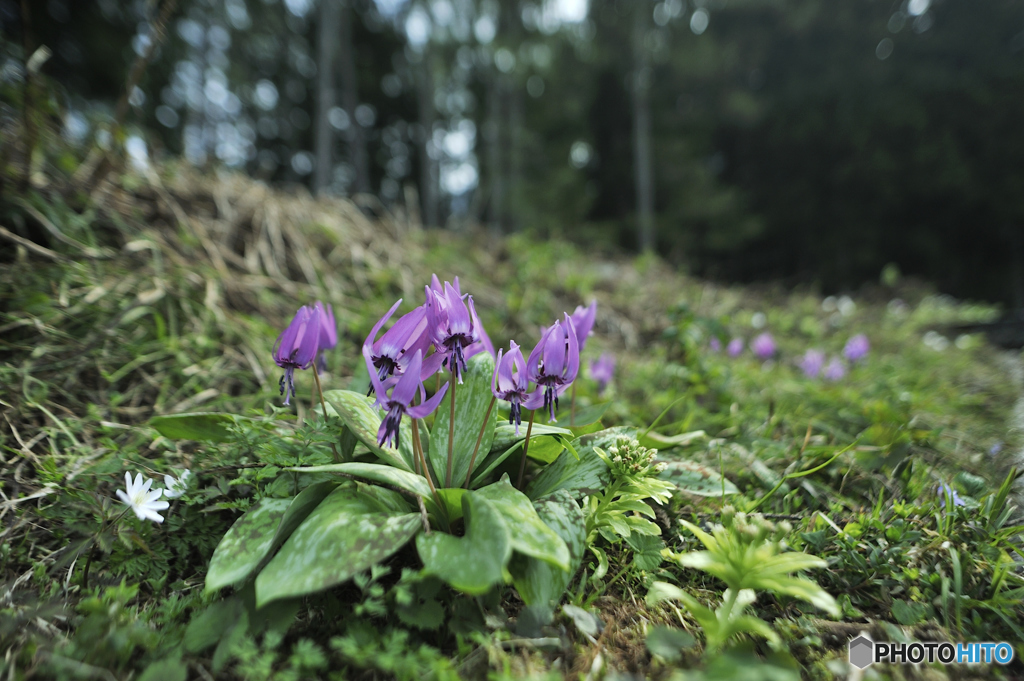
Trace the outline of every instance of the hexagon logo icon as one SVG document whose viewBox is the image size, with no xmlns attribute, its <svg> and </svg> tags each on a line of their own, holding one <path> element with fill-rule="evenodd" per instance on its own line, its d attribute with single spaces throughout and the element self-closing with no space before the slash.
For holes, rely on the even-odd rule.
<svg viewBox="0 0 1024 681">
<path fill-rule="evenodd" d="M 864 669 L 873 663 L 873 650 L 874 646 L 872 641 L 863 635 L 861 635 L 849 641 L 849 660 L 850 664 L 860 669 Z"/>
</svg>

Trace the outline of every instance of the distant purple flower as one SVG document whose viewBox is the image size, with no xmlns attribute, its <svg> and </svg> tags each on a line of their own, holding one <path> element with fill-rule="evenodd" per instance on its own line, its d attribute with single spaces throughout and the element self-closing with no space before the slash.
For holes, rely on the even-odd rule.
<svg viewBox="0 0 1024 681">
<path fill-rule="evenodd" d="M 579 351 L 582 352 L 586 343 L 587 339 L 590 335 L 596 318 L 597 304 L 596 300 L 593 300 L 588 307 L 578 306 L 571 316 L 576 333 Z"/>
<path fill-rule="evenodd" d="M 743 351 L 744 347 L 744 343 L 743 339 L 738 337 L 732 339 L 727 346 L 727 352 L 730 357 L 737 358 Z"/>
<path fill-rule="evenodd" d="M 826 357 L 824 352 L 814 349 L 808 349 L 799 362 L 799 366 L 806 376 L 810 378 L 815 378 L 819 376 L 824 366 Z"/>
<path fill-rule="evenodd" d="M 772 357 L 776 351 L 776 346 L 774 340 L 770 334 L 766 332 L 758 335 L 751 343 L 751 350 L 758 358 L 766 360 Z"/>
<path fill-rule="evenodd" d="M 601 395 L 613 379 L 616 361 L 613 355 L 606 353 L 601 355 L 598 360 L 591 362 L 590 367 L 590 375 L 592 379 L 598 382 L 598 394 Z"/>
<path fill-rule="evenodd" d="M 322 302 L 318 301 L 314 304 L 314 308 L 319 309 L 321 314 L 321 331 L 319 341 L 319 349 L 317 362 L 318 370 L 322 372 L 326 370 L 326 353 L 321 351 L 332 349 L 337 345 L 337 327 L 333 312 L 332 306 L 328 304 L 325 309 Z"/>
<path fill-rule="evenodd" d="M 946 509 L 946 501 L 947 497 L 951 497 L 952 499 L 953 506 L 965 506 L 966 502 L 960 498 L 957 492 L 947 484 L 943 483 L 936 489 L 942 508 Z"/>
<path fill-rule="evenodd" d="M 376 392 L 378 404 L 387 411 L 378 431 L 378 445 L 383 446 L 392 446 L 398 449 L 400 442 L 400 424 L 403 415 L 407 413 L 413 418 L 424 418 L 437 407 L 450 385 L 446 382 L 438 392 L 430 400 L 425 399 L 425 392 L 420 375 L 422 360 L 422 354 L 418 349 L 411 358 L 404 374 L 398 378 L 391 389 L 391 395 L 387 396 L 387 389 L 373 369 L 373 361 L 368 348 L 364 345 L 363 353 L 373 386 Z M 421 403 L 415 406 L 411 404 L 418 391 L 421 397 Z"/>
<path fill-rule="evenodd" d="M 549 412 L 550 420 L 554 422 L 559 397 L 569 386 L 576 377 L 579 369 L 579 351 L 578 342 L 574 326 L 570 316 L 566 313 L 564 319 L 564 328 L 560 320 L 547 329 L 527 360 L 527 370 L 529 379 L 537 384 L 539 390 L 543 391 L 543 405 Z"/>
<path fill-rule="evenodd" d="M 722 345 L 718 337 L 712 336 L 709 342 L 709 349 L 713 352 L 717 353 L 721 351 Z"/>
<path fill-rule="evenodd" d="M 285 405 L 290 404 L 290 397 L 295 394 L 293 375 L 295 369 L 308 369 L 316 357 L 319 347 L 322 330 L 320 309 L 302 306 L 284 332 L 279 335 L 273 349 L 273 356 L 276 364 L 286 370 L 279 383 L 281 394 L 285 396 Z"/>
<path fill-rule="evenodd" d="M 538 391 L 531 395 L 529 391 L 529 379 L 525 361 L 519 345 L 511 340 L 508 354 L 499 349 L 495 370 L 492 379 L 492 392 L 496 398 L 509 402 L 511 406 L 509 420 L 509 424 L 514 424 L 517 437 L 521 423 L 521 408 L 525 405 L 529 408 L 535 409 L 538 404 Z"/>
<path fill-rule="evenodd" d="M 382 382 L 392 375 L 404 373 L 406 366 L 417 351 L 425 356 L 431 341 L 427 331 L 426 309 L 421 306 L 404 315 L 387 331 L 379 339 L 375 339 L 380 329 L 391 317 L 401 303 L 400 298 L 374 326 L 364 342 L 363 349 L 369 352 L 371 363 L 367 368 Z M 424 379 L 439 369 L 441 358 L 436 358 L 432 355 L 423 362 L 422 370 L 430 373 L 421 374 L 420 378 Z M 375 389 L 371 382 L 370 393 Z"/>
<path fill-rule="evenodd" d="M 472 297 L 461 295 L 450 283 L 445 282 L 443 295 L 430 287 L 425 287 L 427 327 L 437 352 L 444 356 L 442 364 L 448 368 L 461 385 L 462 375 L 466 369 L 466 348 L 479 340 L 473 322 L 476 316 Z M 464 299 L 467 297 L 469 304 L 468 310 Z"/>
<path fill-rule="evenodd" d="M 989 450 L 989 454 L 992 456 L 997 456 L 1001 452 L 1003 448 L 1003 444 L 1001 441 L 997 441 L 997 442 L 993 444 Z"/>
<path fill-rule="evenodd" d="M 833 357 L 824 370 L 824 378 L 830 381 L 837 381 L 842 379 L 846 374 L 846 368 L 842 361 L 837 357 Z"/>
<path fill-rule="evenodd" d="M 863 334 L 857 334 L 849 339 L 843 351 L 843 355 L 851 362 L 856 362 L 864 358 L 868 353 L 870 349 L 870 344 L 868 338 Z"/>
</svg>

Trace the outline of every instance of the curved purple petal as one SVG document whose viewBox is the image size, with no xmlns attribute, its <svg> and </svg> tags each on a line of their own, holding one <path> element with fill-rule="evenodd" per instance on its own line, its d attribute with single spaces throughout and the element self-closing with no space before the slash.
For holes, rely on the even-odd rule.
<svg viewBox="0 0 1024 681">
<path fill-rule="evenodd" d="M 418 331 L 421 336 L 426 331 L 425 311 L 423 307 L 417 307 L 400 318 L 374 345 L 375 354 L 382 357 L 388 357 L 395 362 L 406 349 L 410 342 L 419 340 L 415 335 Z"/>
<path fill-rule="evenodd" d="M 435 410 L 446 393 L 450 382 L 446 382 L 437 393 L 428 400 L 418 405 L 407 408 L 405 412 L 414 418 L 423 418 Z"/>
<path fill-rule="evenodd" d="M 364 348 L 374 348 L 376 336 L 382 326 L 387 322 L 397 309 L 402 302 L 400 298 L 389 310 L 374 326 L 364 342 Z M 374 373 L 372 369 L 370 373 Z"/>
<path fill-rule="evenodd" d="M 540 376 L 540 363 L 542 354 L 548 337 L 553 331 L 554 327 L 549 327 L 543 331 L 540 339 L 535 347 L 531 352 L 526 363 L 528 377 L 530 381 L 536 382 Z"/>
<path fill-rule="evenodd" d="M 399 379 L 392 392 L 390 400 L 392 404 L 398 403 L 406 407 L 410 406 L 415 396 L 417 388 L 421 385 L 420 374 L 422 366 L 422 353 L 416 352 L 409 363 L 404 374 Z"/>
<path fill-rule="evenodd" d="M 579 305 L 571 316 L 575 327 L 579 349 L 582 351 L 595 323 L 597 306 L 596 299 L 585 308 Z"/>
<path fill-rule="evenodd" d="M 386 409 L 389 408 L 389 401 L 386 395 L 386 389 L 384 384 L 379 377 L 376 369 L 373 364 L 373 360 L 370 347 L 364 344 L 362 351 L 371 383 L 376 396 L 376 403 Z"/>
<path fill-rule="evenodd" d="M 482 344 L 484 348 L 492 357 L 496 356 L 495 348 L 485 329 L 480 320 L 475 308 L 472 296 L 470 296 L 469 301 L 470 315 L 475 337 Z"/>
<path fill-rule="evenodd" d="M 316 301 L 314 307 L 320 311 L 321 329 L 319 344 L 321 349 L 330 349 L 335 347 L 337 343 L 337 329 L 332 307 L 329 303 L 326 308 L 321 301 Z"/>
<path fill-rule="evenodd" d="M 309 369 L 319 349 L 319 344 L 321 329 L 321 319 L 320 310 L 314 308 L 305 323 L 301 325 L 295 340 L 296 346 L 292 362 L 302 369 Z"/>
<path fill-rule="evenodd" d="M 445 282 L 445 294 L 448 304 L 448 331 L 450 335 L 460 334 L 472 337 L 473 330 L 472 325 L 472 321 L 466 305 L 459 293 L 447 282 Z"/>
<path fill-rule="evenodd" d="M 301 338 L 300 334 L 311 313 L 310 309 L 306 306 L 301 306 L 286 329 L 278 337 L 273 348 L 273 356 L 277 364 L 282 367 L 287 367 L 292 361 L 292 356 L 297 346 L 297 341 Z"/>
<path fill-rule="evenodd" d="M 547 376 L 561 376 L 566 364 L 566 334 L 572 335 L 568 328 L 563 329 L 560 322 L 556 321 L 552 333 L 548 334 L 543 351 L 543 373 Z"/>
<path fill-rule="evenodd" d="M 565 319 L 568 329 L 568 351 L 566 371 L 561 375 L 566 385 L 574 381 L 579 371 L 581 346 L 578 340 L 578 335 L 573 322 L 567 314 Z"/>
<path fill-rule="evenodd" d="M 526 409 L 535 410 L 544 406 L 544 389 L 540 388 L 528 394 L 525 400 L 522 401 L 522 407 Z"/>
</svg>

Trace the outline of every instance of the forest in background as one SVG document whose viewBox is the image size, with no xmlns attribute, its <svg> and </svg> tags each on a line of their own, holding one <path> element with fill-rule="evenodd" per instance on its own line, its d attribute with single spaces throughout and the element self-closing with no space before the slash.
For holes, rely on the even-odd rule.
<svg viewBox="0 0 1024 681">
<path fill-rule="evenodd" d="M 826 293 L 874 281 L 888 262 L 953 294 L 1024 306 L 1024 4 L 1019 0 L 857 0 L 840 4 L 823 0 L 549 0 L 542 2 L 491 0 L 134 0 L 0 0 L 2 118 L 17 119 L 26 53 L 45 45 L 52 53 L 40 72 L 54 83 L 50 112 L 72 143 L 122 146 L 130 163 L 179 154 L 200 167 L 227 166 L 279 184 L 303 184 L 315 192 L 379 197 L 361 203 L 367 211 L 406 208 L 426 224 L 460 229 L 478 223 L 497 231 L 567 238 L 608 250 L 653 250 L 697 275 L 732 281 L 776 280 L 817 285 Z M 162 14 L 168 30 L 129 98 L 126 133 L 112 138 L 107 130 L 132 65 L 156 40 Z"/>
</svg>

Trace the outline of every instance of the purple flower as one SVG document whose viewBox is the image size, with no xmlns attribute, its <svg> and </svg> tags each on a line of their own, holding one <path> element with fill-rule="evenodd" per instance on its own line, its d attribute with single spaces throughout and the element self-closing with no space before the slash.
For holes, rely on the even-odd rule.
<svg viewBox="0 0 1024 681">
<path fill-rule="evenodd" d="M 613 378 L 616 363 L 613 355 L 606 353 L 601 355 L 599 359 L 590 363 L 590 375 L 592 379 L 598 382 L 598 395 L 602 394 L 607 387 L 611 382 Z"/>
<path fill-rule="evenodd" d="M 543 390 L 543 406 L 549 410 L 550 420 L 554 422 L 559 396 L 565 391 L 576 377 L 579 367 L 579 348 L 575 329 L 570 316 L 566 313 L 564 319 L 564 325 L 559 321 L 547 329 L 527 360 L 527 371 L 529 379 L 538 385 L 538 391 Z"/>
<path fill-rule="evenodd" d="M 769 359 L 776 353 L 776 346 L 772 336 L 766 332 L 755 337 L 751 344 L 751 350 L 759 359 Z"/>
<path fill-rule="evenodd" d="M 588 307 L 578 306 L 571 316 L 576 332 L 578 346 L 581 353 L 583 350 L 587 339 L 591 334 L 596 317 L 597 304 L 595 299 Z"/>
<path fill-rule="evenodd" d="M 492 392 L 496 398 L 510 402 L 511 408 L 510 412 L 509 423 L 515 425 L 515 432 L 518 437 L 521 423 L 521 409 L 524 405 L 531 409 L 535 409 L 539 404 L 539 391 L 535 391 L 531 396 L 529 392 L 529 379 L 522 353 L 520 347 L 512 340 L 508 354 L 503 354 L 503 350 L 499 350 L 494 374 L 492 378 Z"/>
<path fill-rule="evenodd" d="M 386 332 L 378 339 L 374 340 L 381 327 L 389 320 L 401 303 L 400 298 L 374 326 L 363 343 L 364 355 L 367 350 L 372 360 L 367 369 L 383 382 L 390 376 L 404 373 L 407 365 L 417 351 L 425 356 L 430 344 L 430 338 L 427 332 L 426 309 L 421 306 L 404 315 Z M 422 362 L 420 379 L 424 380 L 439 369 L 441 358 L 432 355 Z M 370 391 L 374 392 L 374 384 L 371 382 Z"/>
<path fill-rule="evenodd" d="M 337 327 L 333 312 L 332 306 L 328 304 L 325 309 L 321 302 L 317 301 L 313 306 L 320 311 L 321 331 L 318 344 L 321 351 L 332 349 L 337 345 Z M 322 352 L 318 352 L 318 370 L 322 371 L 326 371 L 326 354 Z"/>
<path fill-rule="evenodd" d="M 478 340 L 465 348 L 464 357 L 467 360 L 479 353 L 486 350 L 492 357 L 496 357 L 496 352 L 492 342 L 485 330 L 474 308 L 471 303 L 470 310 L 472 324 Z M 431 284 L 430 287 L 440 295 L 444 295 L 444 290 L 436 274 L 432 274 Z M 459 279 L 456 275 L 452 283 L 452 286 L 457 294 L 461 296 Z"/>
<path fill-rule="evenodd" d="M 993 444 L 989 450 L 989 454 L 992 456 L 997 456 L 1001 452 L 1003 448 L 1003 444 L 1001 441 L 997 441 L 997 442 Z"/>
<path fill-rule="evenodd" d="M 947 497 L 951 497 L 952 499 L 953 506 L 965 506 L 966 504 L 959 496 L 957 492 L 947 484 L 943 483 L 937 488 L 937 492 L 942 508 L 945 509 Z"/>
<path fill-rule="evenodd" d="M 826 357 L 824 352 L 816 349 L 808 349 L 799 362 L 799 366 L 806 376 L 810 378 L 815 378 L 819 376 L 824 366 Z"/>
<path fill-rule="evenodd" d="M 722 347 L 721 342 L 718 337 L 712 336 L 709 342 L 709 348 L 712 352 L 716 353 L 720 352 Z"/>
<path fill-rule="evenodd" d="M 846 373 L 846 368 L 842 361 L 837 357 L 833 357 L 824 370 L 824 378 L 830 381 L 837 381 L 842 379 Z"/>
<path fill-rule="evenodd" d="M 285 405 L 290 404 L 290 397 L 295 394 L 293 375 L 295 369 L 308 369 L 316 357 L 319 348 L 322 331 L 321 314 L 320 309 L 302 306 L 284 332 L 280 334 L 274 345 L 273 356 L 276 364 L 286 370 L 279 383 L 281 394 L 285 395 Z"/>
<path fill-rule="evenodd" d="M 870 349 L 870 344 L 868 338 L 863 334 L 857 334 L 849 339 L 843 350 L 843 354 L 848 361 L 856 362 L 864 358 L 868 353 Z"/>
<path fill-rule="evenodd" d="M 744 346 L 743 338 L 732 338 L 727 347 L 727 352 L 730 357 L 736 358 L 743 352 Z"/>
<path fill-rule="evenodd" d="M 445 282 L 443 295 L 429 286 L 425 287 L 427 324 L 428 332 L 437 352 L 443 355 L 442 365 L 447 367 L 461 385 L 462 375 L 466 369 L 466 349 L 479 340 L 473 321 L 476 317 L 472 296 L 462 295 L 449 283 Z M 468 297 L 469 310 L 464 300 Z"/>
<path fill-rule="evenodd" d="M 391 395 L 387 396 L 387 389 L 384 384 L 373 370 L 372 357 L 368 348 L 363 346 L 363 355 L 369 371 L 371 382 L 376 392 L 378 404 L 387 411 L 378 431 L 378 445 L 398 447 L 400 434 L 399 430 L 402 416 L 407 413 L 413 418 L 424 418 L 437 407 L 449 387 L 447 381 L 438 392 L 428 400 L 425 399 L 425 392 L 420 375 L 423 361 L 421 351 L 417 350 L 411 358 L 404 374 L 396 380 L 392 379 Z M 421 404 L 412 407 L 412 402 L 418 391 L 421 397 Z"/>
</svg>

